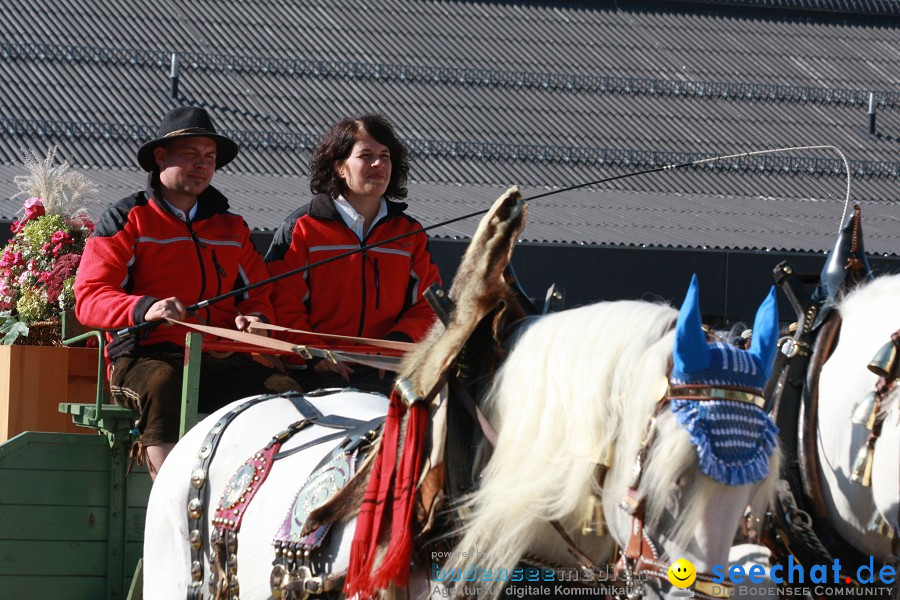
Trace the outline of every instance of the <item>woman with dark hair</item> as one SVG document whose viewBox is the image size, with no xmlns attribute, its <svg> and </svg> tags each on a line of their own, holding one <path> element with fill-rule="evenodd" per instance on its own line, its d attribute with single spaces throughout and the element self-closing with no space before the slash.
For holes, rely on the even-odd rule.
<svg viewBox="0 0 900 600">
<path fill-rule="evenodd" d="M 297 275 L 279 280 L 273 285 L 272 300 L 278 325 L 313 332 L 402 341 L 419 341 L 436 318 L 421 294 L 441 278 L 428 250 L 428 240 L 419 223 L 404 212 L 408 204 L 392 200 L 405 198 L 408 167 L 405 149 L 387 119 L 380 115 L 366 115 L 342 120 L 332 127 L 316 150 L 311 161 L 310 188 L 313 196 L 310 202 L 290 215 L 277 231 L 264 260 L 273 276 L 344 253 L 355 247 L 368 246 L 405 234 L 411 235 L 342 258 Z M 305 390 L 326 387 L 348 387 L 388 393 L 393 382 L 369 367 L 311 360 L 296 376 Z M 299 342 L 300 337 L 287 335 L 287 340 Z"/>
</svg>

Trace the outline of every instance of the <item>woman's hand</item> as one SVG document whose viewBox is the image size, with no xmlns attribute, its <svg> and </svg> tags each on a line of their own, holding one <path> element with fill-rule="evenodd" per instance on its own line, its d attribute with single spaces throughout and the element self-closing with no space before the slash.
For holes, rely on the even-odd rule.
<svg viewBox="0 0 900 600">
<path fill-rule="evenodd" d="M 334 363 L 326 358 L 318 362 L 313 368 L 314 371 L 318 373 L 330 372 L 334 372 L 341 376 L 346 381 L 349 383 L 351 374 L 353 373 L 353 369 L 349 367 L 346 363 Z"/>
</svg>

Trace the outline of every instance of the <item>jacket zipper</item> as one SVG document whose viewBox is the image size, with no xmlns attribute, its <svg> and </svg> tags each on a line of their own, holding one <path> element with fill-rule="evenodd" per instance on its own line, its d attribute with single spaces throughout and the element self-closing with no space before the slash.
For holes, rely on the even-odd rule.
<svg viewBox="0 0 900 600">
<path fill-rule="evenodd" d="M 215 296 L 221 295 L 222 290 L 222 279 L 225 277 L 226 273 L 224 269 L 219 263 L 214 247 L 212 250 L 212 259 L 218 276 L 217 279 L 217 290 Z"/>
<path fill-rule="evenodd" d="M 358 328 L 357 337 L 362 337 L 365 319 L 366 305 L 366 286 L 365 275 L 366 267 L 365 267 L 368 256 L 367 251 L 363 250 L 361 253 L 362 257 L 361 268 L 361 279 L 362 283 L 361 306 L 360 316 Z"/>
<path fill-rule="evenodd" d="M 380 307 L 380 297 L 379 264 L 377 258 L 373 258 L 374 273 L 375 297 L 375 307 L 377 311 Z"/>
<path fill-rule="evenodd" d="M 361 337 L 363 336 L 366 308 L 366 296 L 365 265 L 368 258 L 368 251 L 362 251 L 362 304 L 358 331 L 357 336 Z M 378 258 L 373 258 L 374 279 L 375 291 L 375 309 L 379 309 L 380 305 L 380 276 L 378 262 Z M 374 224 L 369 230 L 360 243 L 361 247 L 366 245 L 369 238 L 373 233 L 377 227 L 388 221 L 389 216 Z"/>
<path fill-rule="evenodd" d="M 363 259 L 362 262 L 361 276 L 362 286 L 362 300 L 357 337 L 362 337 L 364 331 L 366 308 L 367 290 L 365 277 L 366 263 L 369 257 L 367 250 L 360 251 Z M 377 310 L 380 306 L 380 278 L 377 258 L 373 258 L 374 279 L 375 289 L 375 307 Z M 373 225 L 363 239 L 359 243 L 360 247 L 365 246 L 369 238 L 377 227 L 389 219 L 385 218 Z"/>
<path fill-rule="evenodd" d="M 205 266 L 201 250 L 205 248 L 206 246 L 196 235 L 189 221 L 185 221 L 186 226 L 188 229 L 191 237 L 194 242 L 201 273 L 201 287 L 197 302 L 203 301 L 206 288 L 206 279 Z M 205 308 L 206 316 L 206 322 L 210 323 L 210 312 L 208 307 Z"/>
</svg>

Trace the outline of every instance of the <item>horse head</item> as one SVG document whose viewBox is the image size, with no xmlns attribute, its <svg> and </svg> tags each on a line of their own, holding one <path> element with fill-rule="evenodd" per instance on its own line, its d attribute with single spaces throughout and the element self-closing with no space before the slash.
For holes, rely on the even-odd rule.
<svg viewBox="0 0 900 600">
<path fill-rule="evenodd" d="M 777 313 L 772 291 L 759 308 L 751 347 L 745 351 L 708 341 L 701 327 L 696 278 L 679 315 L 668 305 L 631 301 L 606 302 L 540 317 L 518 335 L 516 343 L 497 375 L 483 407 L 497 431 L 497 444 L 481 476 L 479 488 L 462 502 L 461 514 L 466 515 L 461 535 L 446 568 L 499 574 L 525 560 L 533 564 L 592 568 L 611 573 L 615 546 L 628 548 L 640 516 L 640 528 L 655 558 L 624 565 L 633 577 L 662 572 L 660 587 L 667 587 L 664 565 L 686 557 L 700 571 L 725 563 L 741 515 L 749 502 L 769 499 L 778 462 L 774 426 L 762 408 L 762 388 L 769 375 L 777 341 Z M 730 444 L 731 434 L 719 432 L 719 425 L 739 431 L 738 445 Z"/>
</svg>

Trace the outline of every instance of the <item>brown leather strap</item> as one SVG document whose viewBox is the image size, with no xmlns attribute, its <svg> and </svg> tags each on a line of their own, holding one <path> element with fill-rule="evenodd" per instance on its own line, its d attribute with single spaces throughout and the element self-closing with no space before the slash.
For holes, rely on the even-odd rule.
<svg viewBox="0 0 900 600">
<path fill-rule="evenodd" d="M 414 347 L 415 343 L 371 338 L 349 336 L 316 332 L 289 328 L 273 324 L 259 322 L 250 324 L 250 331 L 257 330 L 266 330 L 301 334 L 327 340 L 330 339 L 358 343 L 366 345 L 404 351 L 408 351 Z"/>
<path fill-rule="evenodd" d="M 805 401 L 801 415 L 799 453 L 799 463 L 803 484 L 803 492 L 810 502 L 816 521 L 821 522 L 830 522 L 819 474 L 819 460 L 817 446 L 818 422 L 818 401 L 819 379 L 822 368 L 834 349 L 838 334 L 841 328 L 842 320 L 837 314 L 825 323 L 815 341 L 807 372 L 806 386 L 803 392 L 809 394 Z"/>
<path fill-rule="evenodd" d="M 639 505 L 635 511 L 632 520 L 631 533 L 622 557 L 616 565 L 617 576 L 621 577 L 628 563 L 631 565 L 632 575 L 641 574 L 652 576 L 658 579 L 668 582 L 668 571 L 671 565 L 660 559 L 656 547 L 646 534 L 643 519 L 643 506 Z M 693 597 L 698 598 L 729 598 L 732 594 L 732 585 L 726 582 L 718 583 L 713 587 L 714 578 L 711 574 L 703 572 L 696 572 L 696 582 L 693 586 Z M 721 593 L 716 593 L 716 585 L 722 589 Z"/>
<path fill-rule="evenodd" d="M 473 398 L 465 385 L 460 385 L 455 389 L 455 393 L 462 402 L 464 407 L 470 415 L 479 425 L 484 436 L 494 448 L 497 444 L 497 434 L 495 430 Z"/>
<path fill-rule="evenodd" d="M 256 334 L 224 328 L 183 322 L 167 318 L 168 322 L 190 329 L 231 340 L 253 345 L 286 354 L 298 354 L 307 358 L 314 356 L 326 358 L 335 362 L 352 362 L 379 369 L 387 370 L 396 372 L 399 367 L 400 358 L 391 356 L 372 355 L 360 352 L 337 351 L 325 350 L 298 345 Z"/>
</svg>

